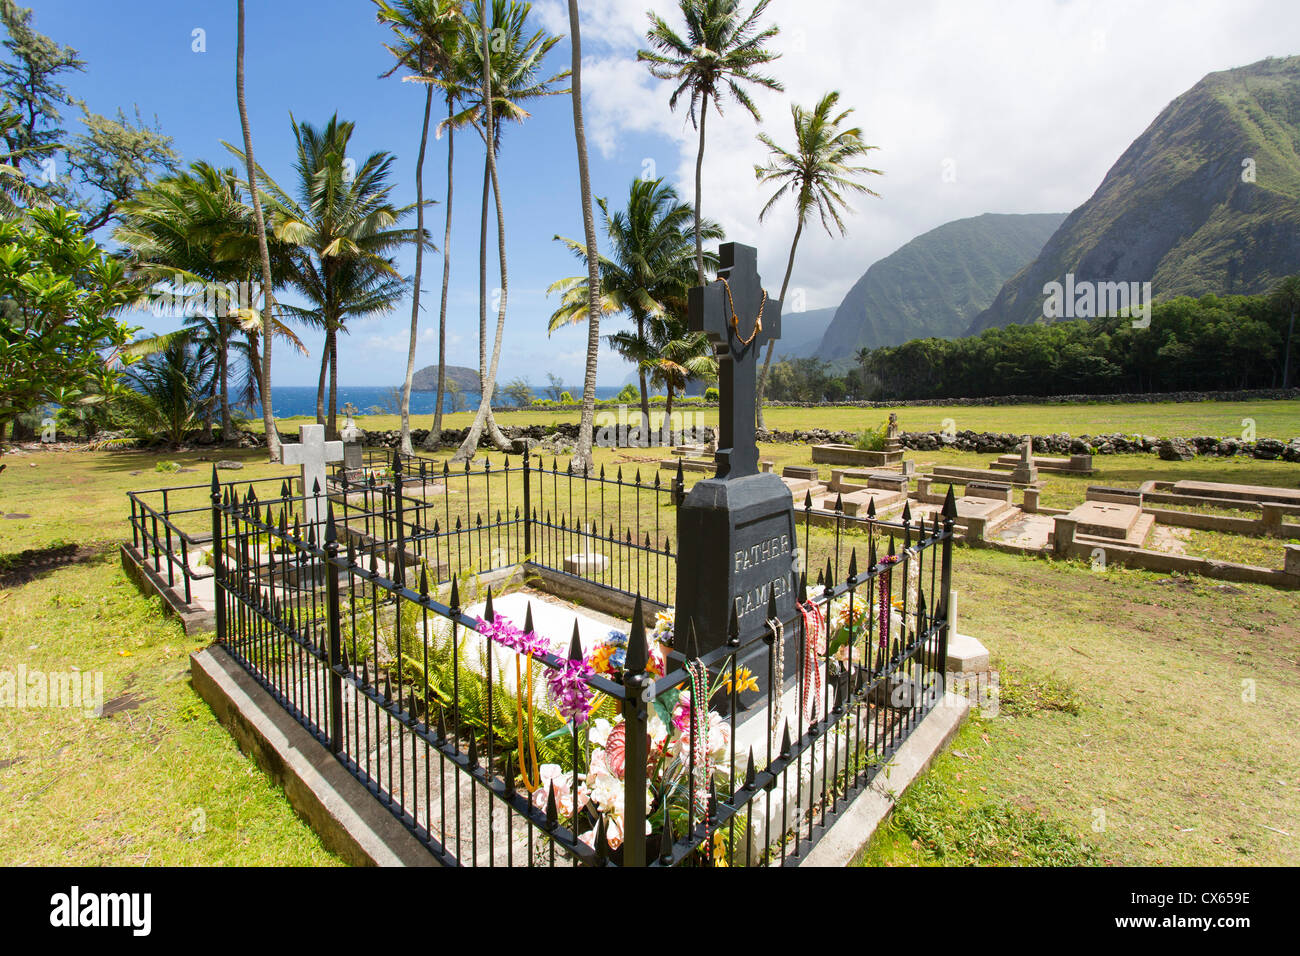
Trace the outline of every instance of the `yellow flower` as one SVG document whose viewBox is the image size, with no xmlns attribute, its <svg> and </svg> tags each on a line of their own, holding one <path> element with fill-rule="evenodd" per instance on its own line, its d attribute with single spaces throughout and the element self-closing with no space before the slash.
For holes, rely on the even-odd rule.
<svg viewBox="0 0 1300 956">
<path fill-rule="evenodd" d="M 592 660 L 593 666 L 593 670 L 597 673 L 604 674 L 610 671 L 609 661 L 616 648 L 611 645 L 602 645 L 595 653 Z"/>
<path fill-rule="evenodd" d="M 735 679 L 736 693 L 747 691 L 759 692 L 756 676 L 746 667 L 738 667 L 735 672 Z M 732 676 L 728 675 L 722 679 L 722 685 L 728 693 L 732 693 Z"/>
<path fill-rule="evenodd" d="M 723 830 L 719 830 L 714 832 L 712 853 L 713 859 L 713 865 L 716 867 L 729 867 L 728 855 L 726 841 Z"/>
</svg>

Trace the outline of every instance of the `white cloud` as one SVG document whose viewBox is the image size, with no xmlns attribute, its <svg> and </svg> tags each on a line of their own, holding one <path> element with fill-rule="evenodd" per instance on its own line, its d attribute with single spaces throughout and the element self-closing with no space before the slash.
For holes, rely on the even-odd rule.
<svg viewBox="0 0 1300 956">
<path fill-rule="evenodd" d="M 1300 36 L 1300 6 L 1285 0 L 1190 0 L 1149 3 L 1013 0 L 993 4 L 948 0 L 918 3 L 864 3 L 859 0 L 773 0 L 766 17 L 783 29 L 774 45 L 783 55 L 769 71 L 784 82 L 786 93 L 757 92 L 765 130 L 779 141 L 789 141 L 789 103 L 811 104 L 827 90 L 838 89 L 868 141 L 880 147 L 869 162 L 886 173 L 871 183 L 882 199 L 855 198 L 848 239 L 827 236 L 819 227 L 805 230 L 791 284 L 805 289 L 807 308 L 835 305 L 868 264 L 943 222 L 987 212 L 1066 212 L 1092 194 L 1108 168 L 1168 103 L 1207 73 L 1294 51 L 1281 46 L 1282 38 Z M 696 142 L 682 103 L 675 114 L 667 109 L 670 84 L 652 79 L 634 55 L 646 27 L 645 3 L 617 2 L 583 7 L 584 85 L 589 134 L 601 157 L 615 158 L 629 133 L 659 136 L 665 155 L 654 158 L 658 173 L 675 179 L 684 195 L 692 196 Z M 725 116 L 710 112 L 704 170 L 704 214 L 722 222 L 730 238 L 757 245 L 767 285 L 779 287 L 795 222 L 789 209 L 777 208 L 761 226 L 756 215 L 766 197 L 754 181 L 753 166 L 764 157 L 755 122 L 736 104 L 725 104 Z M 553 30 L 569 32 L 563 4 L 550 1 L 537 7 Z M 681 23 L 673 2 L 649 3 L 673 24 Z M 943 181 L 943 161 L 951 159 L 956 181 Z"/>
</svg>

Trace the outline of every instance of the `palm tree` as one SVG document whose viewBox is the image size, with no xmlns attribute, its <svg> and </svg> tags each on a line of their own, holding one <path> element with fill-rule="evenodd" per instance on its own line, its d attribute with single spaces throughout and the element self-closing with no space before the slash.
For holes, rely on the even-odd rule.
<svg viewBox="0 0 1300 956">
<path fill-rule="evenodd" d="M 236 93 L 244 145 L 243 155 L 246 161 L 248 186 L 253 208 L 261 263 L 263 298 L 263 310 L 266 316 L 274 315 L 273 280 L 265 226 L 255 172 L 256 168 L 246 102 L 244 60 L 245 17 L 244 0 L 237 0 Z M 280 443 L 273 416 L 271 386 L 272 335 L 264 335 L 260 385 L 260 393 L 269 460 L 274 463 L 280 461 Z"/>
<path fill-rule="evenodd" d="M 610 246 L 609 256 L 597 256 L 600 272 L 600 308 L 604 314 L 627 313 L 635 328 L 608 339 L 638 370 L 643 428 L 648 432 L 650 421 L 647 385 L 647 363 L 654 358 L 654 345 L 648 330 L 649 321 L 669 315 L 685 317 L 689 290 L 695 279 L 693 239 L 694 208 L 680 200 L 676 189 L 661 179 L 648 181 L 639 179 L 632 181 L 626 210 L 610 213 L 605 199 L 598 200 Z M 580 276 L 558 280 L 547 291 L 560 294 L 562 303 L 549 319 L 548 334 L 566 325 L 587 321 L 590 314 L 590 276 Z M 711 241 L 723 238 L 722 227 L 706 219 L 700 226 L 701 236 Z M 584 243 L 557 236 L 585 264 L 590 258 Z M 717 267 L 716 252 L 705 252 L 705 264 L 711 271 Z"/>
<path fill-rule="evenodd" d="M 466 97 L 470 102 L 465 113 L 485 142 L 485 166 L 480 233 L 480 405 L 466 437 L 454 457 L 456 461 L 472 458 L 485 428 L 496 446 L 507 451 L 512 445 L 497 426 L 491 410 L 502 343 L 508 296 L 508 278 L 503 201 L 496 167 L 504 121 L 521 122 L 530 115 L 523 104 L 536 97 L 569 93 L 554 86 L 569 75 L 567 70 L 541 81 L 537 76 L 546 53 L 561 39 L 540 30 L 527 34 L 527 21 L 532 4 L 513 0 L 492 0 L 490 25 L 486 3 L 476 0 L 469 17 L 470 41 L 466 43 L 465 74 L 477 82 L 472 92 L 466 88 Z M 489 189 L 495 199 L 500 273 L 500 289 L 496 333 L 490 360 L 487 351 L 487 225 Z"/>
<path fill-rule="evenodd" d="M 146 358 L 127 375 L 128 388 L 120 390 L 114 397 L 116 415 L 127 422 L 131 430 L 142 437 L 151 437 L 161 434 L 174 446 L 181 445 L 189 432 L 196 428 L 210 407 L 212 365 L 199 350 L 185 340 L 170 342 L 161 352 Z"/>
<path fill-rule="evenodd" d="M 337 417 L 337 338 L 350 318 L 370 316 L 391 310 L 404 294 L 405 281 L 388 255 L 407 243 L 427 242 L 427 236 L 398 224 L 414 210 L 414 204 L 396 207 L 390 202 L 392 155 L 384 151 L 373 153 L 352 171 L 346 157 L 355 125 L 332 116 L 323 129 L 292 120 L 296 146 L 297 199 L 258 167 L 256 171 L 267 187 L 265 197 L 276 239 L 297 246 L 287 281 L 311 303 L 311 308 L 283 305 L 281 311 L 324 330 L 325 340 L 317 399 L 317 418 L 335 436 Z M 327 368 L 329 381 L 328 412 L 324 407 Z"/>
<path fill-rule="evenodd" d="M 877 147 L 865 145 L 860 128 L 841 129 L 853 108 L 836 113 L 840 93 L 834 91 L 826 93 L 811 111 L 791 104 L 796 146 L 792 150 L 779 146 L 765 132 L 757 138 L 769 149 L 767 165 L 754 167 L 760 183 L 772 183 L 780 186 L 759 212 L 760 223 L 781 198 L 789 194 L 795 198 L 796 227 L 780 292 L 780 302 L 784 302 L 794 263 L 797 246 L 806 221 L 815 211 L 828 234 L 837 229 L 842 237 L 847 232 L 841 213 L 848 210 L 846 193 L 853 192 L 879 197 L 877 193 L 855 178 L 868 174 L 882 175 L 882 171 L 853 163 Z M 764 428 L 763 397 L 776 340 L 769 340 L 756 391 L 757 425 Z"/>
<path fill-rule="evenodd" d="M 717 363 L 707 335 L 703 332 L 692 332 L 687 329 L 683 317 L 667 314 L 650 322 L 651 355 L 642 362 L 650 375 L 651 382 L 666 389 L 665 416 L 661 427 L 665 442 L 672 443 L 671 415 L 674 392 L 683 392 L 691 381 L 715 382 L 717 378 Z"/>
<path fill-rule="evenodd" d="M 211 352 L 219 387 L 219 410 L 224 440 L 235 438 L 231 421 L 228 381 L 230 349 L 241 352 L 248 363 L 248 380 L 241 390 L 244 403 L 251 403 L 259 390 L 255 384 L 260 380 L 259 338 L 263 330 L 262 317 L 252 307 L 253 276 L 259 266 L 253 212 L 244 199 L 234 169 L 220 169 L 200 160 L 184 172 L 166 176 L 142 190 L 124 204 L 114 237 L 130 251 L 132 274 L 147 285 L 169 287 L 172 296 L 184 297 L 187 284 L 198 283 L 211 293 L 191 298 L 185 307 L 184 327 L 131 343 L 124 352 L 139 356 L 160 352 L 180 336 Z M 301 341 L 282 323 L 271 316 L 272 333 L 304 351 Z M 283 274 L 285 249 L 274 243 L 278 272 Z M 234 342 L 230 336 L 238 329 L 246 334 L 247 342 Z M 205 305 L 197 311 L 189 304 L 200 299 Z"/>
<path fill-rule="evenodd" d="M 701 224 L 702 208 L 702 170 L 707 112 L 711 99 L 721 116 L 722 95 L 729 93 L 757 122 L 762 119 L 745 86 L 752 85 L 780 92 L 784 87 L 774 79 L 755 72 L 756 68 L 779 57 L 764 45 L 780 31 L 776 26 L 760 29 L 758 21 L 771 0 L 761 0 L 747 16 L 741 16 L 740 0 L 678 0 L 686 26 L 685 36 L 680 35 L 656 14 L 650 14 L 651 28 L 646 36 L 651 49 L 638 51 L 637 59 L 648 63 L 652 76 L 677 83 L 668 103 L 674 110 L 682 94 L 689 95 L 689 116 L 700 134 L 695 173 L 695 239 L 697 282 L 703 286 L 705 279 Z"/>
<path fill-rule="evenodd" d="M 425 93 L 422 128 L 415 173 L 417 200 L 417 231 L 424 233 L 423 171 L 435 85 L 441 82 L 448 91 L 455 89 L 454 79 L 464 26 L 460 0 L 397 0 L 392 5 L 385 0 L 374 0 L 378 8 L 378 20 L 389 25 L 395 36 L 395 45 L 386 45 L 397 61 L 385 76 L 405 67 L 411 73 L 403 79 L 424 83 Z M 401 396 L 401 450 L 412 454 L 410 435 L 410 396 L 415 365 L 422 278 L 423 244 L 417 244 L 406 374 Z M 448 265 L 444 263 L 443 301 L 440 316 L 439 383 L 432 437 L 441 431 L 441 409 L 445 372 L 446 289 L 449 278 Z M 448 189 L 444 257 L 450 244 L 452 151 L 449 139 L 448 158 Z M 454 115 L 454 97 L 450 91 L 447 96 L 449 117 Z"/>
<path fill-rule="evenodd" d="M 567 0 L 571 37 L 571 95 L 579 173 L 586 248 L 592 253 L 586 257 L 588 265 L 588 335 L 579 436 L 574 461 L 577 467 L 585 471 L 590 469 L 592 462 L 592 432 L 594 421 L 595 394 L 599 344 L 599 330 L 601 313 L 600 272 L 581 92 L 581 51 L 580 20 L 576 0 Z"/>
</svg>

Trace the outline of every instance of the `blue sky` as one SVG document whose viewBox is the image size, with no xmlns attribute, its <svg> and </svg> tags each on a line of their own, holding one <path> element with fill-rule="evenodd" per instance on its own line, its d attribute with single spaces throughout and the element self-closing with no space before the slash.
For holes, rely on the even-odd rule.
<svg viewBox="0 0 1300 956">
<path fill-rule="evenodd" d="M 382 45 L 387 31 L 375 22 L 370 3 L 348 0 L 301 3 L 250 1 L 247 5 L 246 84 L 256 159 L 276 179 L 289 184 L 292 158 L 291 110 L 296 119 L 322 125 L 333 112 L 356 122 L 355 155 L 386 149 L 395 156 L 396 200 L 412 203 L 423 100 L 422 89 L 394 78 L 379 79 L 392 59 Z M 121 16 L 122 7 L 75 0 L 34 4 L 37 29 L 78 49 L 89 68 L 67 84 L 95 112 L 138 105 L 148 120 L 155 116 L 186 162 L 201 158 L 229 166 L 238 162 L 220 143 L 243 144 L 234 94 L 235 19 L 233 2 L 135 3 L 133 16 Z M 548 340 L 544 324 L 551 310 L 544 290 L 557 278 L 578 273 L 575 260 L 551 237 L 583 235 L 570 102 L 566 95 L 538 102 L 532 120 L 505 133 L 500 172 L 506 205 L 510 290 L 504 375 L 545 383 L 547 370 L 561 373 L 567 382 L 579 381 L 586 333 L 576 329 Z M 483 151 L 476 134 L 464 133 L 457 137 L 448 358 L 454 364 L 477 367 L 478 243 Z M 397 384 L 404 374 L 410 300 L 387 317 L 357 323 L 341 346 L 340 379 L 353 384 Z M 419 366 L 436 362 L 437 299 L 442 266 L 440 256 L 428 256 L 425 265 Z M 442 246 L 446 162 L 445 143 L 430 140 L 425 171 L 426 190 L 440 203 L 426 213 L 426 226 Z M 275 381 L 280 384 L 315 385 L 320 352 L 315 334 L 303 331 L 311 356 L 302 358 L 281 346 L 275 358 Z M 597 162 L 592 177 L 597 195 L 617 196 L 642 169 L 639 161 L 624 168 L 618 160 Z M 569 45 L 561 43 L 548 58 L 549 74 L 568 68 Z M 601 379 L 616 384 L 626 374 L 609 355 Z M 170 322 L 142 313 L 131 320 L 151 330 L 167 328 Z M 194 29 L 206 30 L 206 53 L 192 51 Z M 646 151 L 634 133 L 625 145 L 637 158 Z M 403 271 L 413 273 L 413 254 L 401 256 Z M 489 271 L 489 288 L 498 286 L 495 257 Z"/>
<path fill-rule="evenodd" d="M 847 238 L 805 231 L 786 312 L 835 305 L 870 263 L 943 222 L 987 212 L 1067 212 L 1088 198 L 1115 159 L 1168 102 L 1209 72 L 1299 51 L 1300 5 L 1290 0 L 974 1 L 774 0 L 767 15 L 782 28 L 774 72 L 787 90 L 758 96 L 766 131 L 785 142 L 791 102 L 811 103 L 827 89 L 840 89 L 885 175 L 871 182 L 882 198 L 857 200 Z M 289 115 L 320 125 L 334 112 L 356 123 L 356 154 L 394 153 L 398 201 L 412 202 L 423 96 L 419 86 L 379 77 L 391 61 L 369 0 L 247 0 L 247 93 L 257 159 L 275 178 L 289 181 L 292 139 Z M 66 83 L 96 113 L 138 107 L 172 137 L 183 159 L 235 164 L 220 142 L 241 142 L 234 92 L 235 3 L 211 0 L 30 0 L 38 30 L 78 49 L 88 69 Z M 531 120 L 508 131 L 501 159 L 511 285 L 501 376 L 543 384 L 551 370 L 570 383 L 580 381 L 586 329 L 545 335 L 548 284 L 579 269 L 553 235 L 582 236 L 581 212 L 569 99 L 556 97 L 537 103 Z M 668 89 L 634 61 L 650 6 L 676 22 L 672 0 L 584 0 L 584 91 L 595 193 L 619 205 L 631 180 L 648 171 L 677 183 L 684 196 L 692 196 L 695 138 L 684 113 L 668 111 Z M 752 166 L 763 158 L 755 123 L 736 106 L 709 120 L 704 215 L 720 220 L 731 238 L 757 245 L 768 287 L 778 288 L 794 223 L 784 208 L 759 224 L 764 195 L 755 186 Z M 477 258 L 482 149 L 472 133 L 457 137 L 448 361 L 477 365 Z M 356 385 L 397 385 L 404 374 L 409 301 L 387 317 L 357 323 L 340 349 L 340 381 Z M 426 257 L 419 366 L 436 362 L 436 318 L 441 259 Z M 321 344 L 308 333 L 308 358 L 277 349 L 274 375 L 278 385 L 315 385 Z M 445 187 L 445 144 L 431 140 L 425 171 L 426 191 L 441 202 Z M 560 0 L 538 0 L 533 17 L 553 32 L 568 32 Z M 599 382 L 618 385 L 630 370 L 603 351 Z M 552 73 L 568 67 L 570 50 L 563 40 L 548 59 Z M 441 246 L 443 208 L 429 211 L 425 223 Z M 146 314 L 135 320 L 152 330 L 170 324 Z M 193 51 L 195 29 L 205 30 L 206 52 Z"/>
</svg>

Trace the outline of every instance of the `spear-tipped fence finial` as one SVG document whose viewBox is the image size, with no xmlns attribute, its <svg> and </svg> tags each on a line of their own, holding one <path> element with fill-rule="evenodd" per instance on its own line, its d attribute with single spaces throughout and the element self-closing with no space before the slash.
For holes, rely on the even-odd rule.
<svg viewBox="0 0 1300 956">
<path fill-rule="evenodd" d="M 955 496 L 953 490 L 953 485 L 949 486 L 942 509 L 942 513 L 947 522 L 953 521 L 957 516 L 957 512 Z"/>
<path fill-rule="evenodd" d="M 629 675 L 640 675 L 645 672 L 648 661 L 648 645 L 645 631 L 643 606 L 641 598 L 638 594 L 635 602 L 631 622 L 628 645 L 625 657 L 625 672 Z"/>
</svg>

